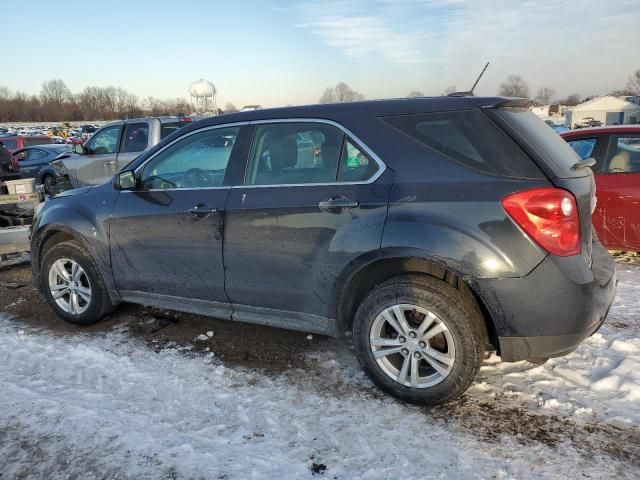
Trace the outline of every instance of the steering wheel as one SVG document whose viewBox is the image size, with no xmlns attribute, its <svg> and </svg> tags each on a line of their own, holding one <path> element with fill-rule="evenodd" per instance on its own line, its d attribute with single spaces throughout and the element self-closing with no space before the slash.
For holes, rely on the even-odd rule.
<svg viewBox="0 0 640 480">
<path fill-rule="evenodd" d="M 187 188 L 208 187 L 214 186 L 207 172 L 201 169 L 197 168 L 192 168 L 184 172 L 181 183 L 183 188 Z"/>
</svg>

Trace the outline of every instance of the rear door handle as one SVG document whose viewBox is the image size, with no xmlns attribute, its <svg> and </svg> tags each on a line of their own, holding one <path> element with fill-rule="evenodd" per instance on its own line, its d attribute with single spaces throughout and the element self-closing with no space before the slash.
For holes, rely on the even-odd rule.
<svg viewBox="0 0 640 480">
<path fill-rule="evenodd" d="M 338 210 L 350 208 L 354 208 L 359 206 L 359 202 L 342 197 L 340 198 L 332 198 L 324 200 L 319 203 L 319 208 L 323 210 Z"/>
<path fill-rule="evenodd" d="M 192 217 L 197 218 L 203 218 L 207 216 L 218 212 L 218 208 L 211 208 L 203 204 L 199 204 L 187 210 L 187 214 Z"/>
</svg>

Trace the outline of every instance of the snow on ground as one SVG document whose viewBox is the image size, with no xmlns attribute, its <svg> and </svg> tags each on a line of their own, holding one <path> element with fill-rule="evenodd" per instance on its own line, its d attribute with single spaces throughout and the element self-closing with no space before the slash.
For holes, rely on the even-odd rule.
<svg viewBox="0 0 640 480">
<path fill-rule="evenodd" d="M 324 477 L 345 479 L 426 478 L 636 478 L 640 467 L 640 319 L 640 267 L 618 264 L 620 282 L 617 300 L 604 327 L 573 354 L 536 367 L 526 362 L 502 365 L 494 356 L 486 362 L 475 385 L 463 400 L 434 410 L 406 405 L 378 392 L 364 376 L 345 341 L 331 340 L 327 349 L 312 349 L 308 355 L 309 367 L 272 375 L 250 368 L 224 364 L 211 353 L 197 353 L 188 347 L 152 348 L 131 336 L 124 325 L 105 332 L 62 335 L 0 315 L 0 478 L 274 478 L 312 478 L 312 463 L 327 465 Z"/>
<path fill-rule="evenodd" d="M 616 300 L 602 329 L 584 342 L 576 351 L 567 356 L 549 360 L 546 364 L 534 368 L 529 362 L 501 363 L 499 357 L 494 356 L 486 362 L 471 393 L 475 395 L 486 393 L 513 396 L 536 403 L 544 409 L 555 410 L 567 415 L 577 415 L 606 418 L 636 425 L 640 425 L 640 267 L 617 263 L 619 281 Z"/>
</svg>

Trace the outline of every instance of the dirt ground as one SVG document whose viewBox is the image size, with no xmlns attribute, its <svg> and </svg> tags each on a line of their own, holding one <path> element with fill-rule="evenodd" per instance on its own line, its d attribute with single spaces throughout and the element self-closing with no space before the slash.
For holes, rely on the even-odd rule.
<svg viewBox="0 0 640 480">
<path fill-rule="evenodd" d="M 123 304 L 107 319 L 93 326 L 81 327 L 67 323 L 55 315 L 33 283 L 29 263 L 21 262 L 13 265 L 0 266 L 0 310 L 16 316 L 28 324 L 44 328 L 53 333 L 77 333 L 79 328 L 89 333 L 111 330 L 116 325 L 126 326 L 131 333 L 158 350 L 171 341 L 179 345 L 194 345 L 194 351 L 212 351 L 223 361 L 272 372 L 281 372 L 288 369 L 304 367 L 304 354 L 311 344 L 317 346 L 328 341 L 326 337 L 315 335 L 310 339 L 304 333 L 214 319 L 201 316 L 160 310 L 137 305 Z M 215 332 L 214 336 L 205 341 L 196 341 L 196 337 L 209 331 Z"/>
</svg>

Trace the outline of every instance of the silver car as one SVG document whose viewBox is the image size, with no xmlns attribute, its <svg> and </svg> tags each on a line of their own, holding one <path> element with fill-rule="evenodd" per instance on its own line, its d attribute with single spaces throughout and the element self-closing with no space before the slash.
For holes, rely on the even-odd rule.
<svg viewBox="0 0 640 480">
<path fill-rule="evenodd" d="M 51 163 L 55 170 L 57 183 L 64 189 L 76 188 L 99 185 L 109 181 L 116 172 L 127 165 L 144 151 L 160 142 L 164 138 L 186 124 L 181 118 L 166 116 L 135 119 L 113 122 L 102 127 L 89 139 L 85 143 L 76 145 L 70 154 Z"/>
</svg>

